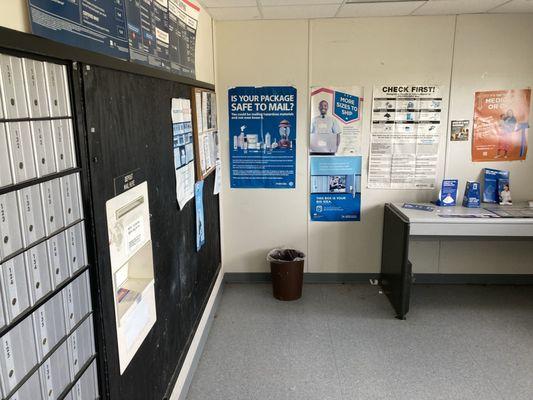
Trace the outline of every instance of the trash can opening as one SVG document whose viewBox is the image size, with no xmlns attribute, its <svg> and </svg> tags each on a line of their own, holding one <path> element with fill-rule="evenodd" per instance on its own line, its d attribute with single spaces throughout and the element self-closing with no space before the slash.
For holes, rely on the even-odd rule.
<svg viewBox="0 0 533 400">
<path fill-rule="evenodd" d="M 267 257 L 267 261 L 272 262 L 284 262 L 303 261 L 305 258 L 305 254 L 299 250 L 291 249 L 273 249 L 268 253 Z"/>
</svg>

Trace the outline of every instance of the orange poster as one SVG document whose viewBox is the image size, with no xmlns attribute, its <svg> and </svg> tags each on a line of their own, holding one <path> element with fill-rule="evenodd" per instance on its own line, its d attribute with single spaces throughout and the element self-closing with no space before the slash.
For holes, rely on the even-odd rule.
<svg viewBox="0 0 533 400">
<path fill-rule="evenodd" d="M 527 139 L 529 124 L 529 116 L 531 92 L 530 88 L 520 90 L 507 90 L 476 92 L 472 141 L 472 158 L 473 162 L 488 161 L 504 161 L 525 160 L 527 152 Z"/>
</svg>

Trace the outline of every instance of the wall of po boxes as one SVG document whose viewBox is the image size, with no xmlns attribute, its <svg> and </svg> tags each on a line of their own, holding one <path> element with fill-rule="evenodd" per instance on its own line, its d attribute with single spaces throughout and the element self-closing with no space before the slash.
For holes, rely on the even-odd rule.
<svg viewBox="0 0 533 400">
<path fill-rule="evenodd" d="M 80 172 L 72 118 L 71 101 L 66 65 L 1 54 L 0 61 L 0 200 L 0 399 L 21 400 L 93 400 L 98 398 L 92 306 L 88 269 L 84 219 L 81 195 Z"/>
</svg>

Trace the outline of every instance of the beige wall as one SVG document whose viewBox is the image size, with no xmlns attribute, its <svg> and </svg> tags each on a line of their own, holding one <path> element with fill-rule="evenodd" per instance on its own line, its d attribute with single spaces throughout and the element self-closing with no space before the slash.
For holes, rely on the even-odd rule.
<svg viewBox="0 0 533 400">
<path fill-rule="evenodd" d="M 449 117 L 447 103 L 444 111 L 446 132 L 442 138 L 443 154 L 439 168 L 439 180 L 444 176 L 464 180 L 477 178 L 481 168 L 491 165 L 470 162 L 470 143 L 449 143 L 445 153 L 449 122 L 453 119 L 472 119 L 474 90 L 529 87 L 533 82 L 533 42 L 526 39 L 533 36 L 533 15 L 467 15 L 458 16 L 340 19 L 290 21 L 215 22 L 215 57 L 224 171 L 222 205 L 223 262 L 226 272 L 256 272 L 269 270 L 264 256 L 270 247 L 282 245 L 293 246 L 308 252 L 307 272 L 378 272 L 380 264 L 383 203 L 393 201 L 427 201 L 436 197 L 436 191 L 399 191 L 366 189 L 372 85 L 391 83 L 416 83 L 441 84 L 451 91 Z M 363 166 L 362 221 L 355 223 L 310 222 L 308 216 L 308 166 L 307 153 L 308 87 L 318 85 L 364 85 L 365 97 L 363 115 L 364 151 Z M 292 85 L 298 88 L 298 125 L 297 186 L 295 190 L 230 190 L 229 184 L 227 88 L 240 85 Z M 417 241 L 411 245 L 415 272 L 486 273 L 533 273 L 529 260 L 533 258 L 533 249 L 525 243 L 459 242 Z M 527 162 L 497 163 L 499 167 L 511 169 L 513 192 L 516 199 L 533 199 L 533 186 L 525 175 L 533 173 L 531 155 Z M 502 251 L 510 262 L 502 262 Z"/>
<path fill-rule="evenodd" d="M 205 10 L 201 9 L 198 24 L 196 47 L 196 76 L 197 80 L 214 84 L 215 81 L 214 76 L 213 33 L 213 23 L 211 18 Z M 31 29 L 29 22 L 27 0 L 0 0 L 0 26 L 20 31 L 29 33 Z"/>
</svg>

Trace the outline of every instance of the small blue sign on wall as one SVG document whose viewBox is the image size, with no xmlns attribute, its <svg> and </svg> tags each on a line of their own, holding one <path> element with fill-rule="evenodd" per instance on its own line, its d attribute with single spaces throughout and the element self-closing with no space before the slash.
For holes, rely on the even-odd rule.
<svg viewBox="0 0 533 400">
<path fill-rule="evenodd" d="M 350 94 L 337 91 L 335 91 L 335 99 L 334 114 L 341 119 L 346 122 L 350 122 L 355 121 L 359 118 L 359 97 L 351 95 Z"/>
</svg>

